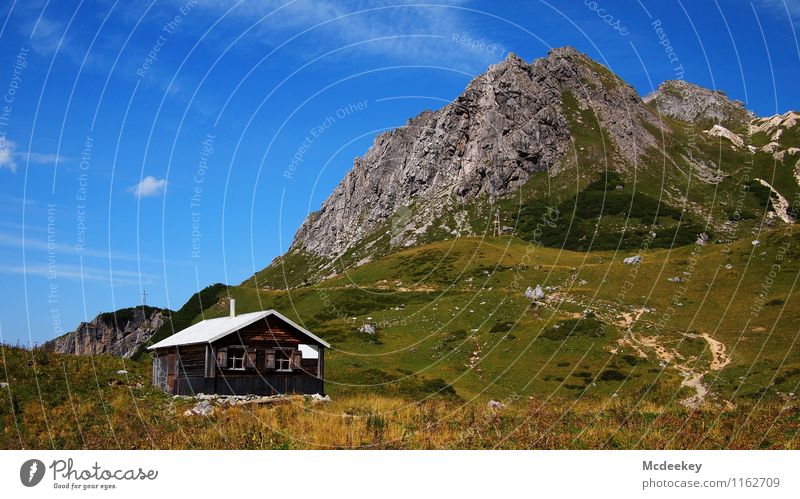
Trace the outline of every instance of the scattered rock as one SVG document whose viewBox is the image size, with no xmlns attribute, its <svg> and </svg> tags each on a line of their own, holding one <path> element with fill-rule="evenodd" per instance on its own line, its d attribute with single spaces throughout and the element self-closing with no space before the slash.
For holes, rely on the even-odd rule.
<svg viewBox="0 0 800 499">
<path fill-rule="evenodd" d="M 706 245 L 708 241 L 709 237 L 705 232 L 699 234 L 697 239 L 695 242 L 695 244 L 702 246 Z"/>
<path fill-rule="evenodd" d="M 328 403 L 332 401 L 328 395 L 323 396 L 317 393 L 306 397 L 310 399 L 313 403 Z"/>
<path fill-rule="evenodd" d="M 10 385 L 8 383 L 4 382 L 0 382 L 0 388 L 6 388 Z"/>
<path fill-rule="evenodd" d="M 679 283 L 684 282 L 684 279 L 682 277 L 678 276 L 674 277 L 671 277 L 667 279 L 670 282 Z"/>
<path fill-rule="evenodd" d="M 625 264 L 639 264 L 641 261 L 641 256 L 639 255 L 633 255 L 635 256 L 628 257 L 624 259 L 622 263 Z"/>
<path fill-rule="evenodd" d="M 499 401 L 493 399 L 488 402 L 487 406 L 491 409 L 501 409 L 505 408 L 505 404 Z"/>
<path fill-rule="evenodd" d="M 117 373 L 115 374 L 119 375 L 123 375 L 128 374 L 128 371 L 126 370 L 119 370 L 115 372 Z"/>
<path fill-rule="evenodd" d="M 374 325 L 370 323 L 366 323 L 360 327 L 358 331 L 358 332 L 372 335 L 376 334 L 376 329 Z"/>
<path fill-rule="evenodd" d="M 760 240 L 753 240 L 752 243 L 753 246 L 757 246 L 761 244 Z"/>
<path fill-rule="evenodd" d="M 733 267 L 733 265 L 729 263 L 727 264 L 726 264 L 724 268 L 727 270 L 731 270 Z"/>
<path fill-rule="evenodd" d="M 537 284 L 535 288 L 528 287 L 524 293 L 524 296 L 532 301 L 537 301 L 542 300 L 545 296 L 545 294 L 541 286 L 542 285 Z"/>
<path fill-rule="evenodd" d="M 196 415 L 203 416 L 209 416 L 213 414 L 215 409 L 213 405 L 207 400 L 203 400 L 199 402 L 193 407 L 184 412 L 184 416 L 192 416 Z"/>
</svg>

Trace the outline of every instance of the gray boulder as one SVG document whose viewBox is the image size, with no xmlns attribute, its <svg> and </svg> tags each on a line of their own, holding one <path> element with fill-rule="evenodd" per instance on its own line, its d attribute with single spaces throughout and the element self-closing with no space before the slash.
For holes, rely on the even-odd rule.
<svg viewBox="0 0 800 499">
<path fill-rule="evenodd" d="M 360 327 L 358 331 L 358 332 L 366 334 L 373 335 L 377 333 L 376 329 L 374 325 L 370 323 L 366 323 Z"/>
<path fill-rule="evenodd" d="M 542 289 L 541 285 L 537 284 L 535 288 L 528 287 L 524 292 L 524 296 L 532 301 L 539 301 L 545 298 L 545 294 L 543 289 Z"/>
</svg>

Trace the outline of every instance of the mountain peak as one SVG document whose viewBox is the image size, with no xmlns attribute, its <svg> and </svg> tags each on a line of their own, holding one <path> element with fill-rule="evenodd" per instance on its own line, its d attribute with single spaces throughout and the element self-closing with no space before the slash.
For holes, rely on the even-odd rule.
<svg viewBox="0 0 800 499">
<path fill-rule="evenodd" d="M 576 59 L 584 55 L 572 46 L 564 46 L 550 49 L 545 59 L 554 60 L 563 59 L 576 62 Z M 528 62 L 513 52 L 509 52 L 503 60 L 489 68 L 488 72 L 492 72 L 493 69 L 502 68 L 507 68 L 512 66 L 526 69 L 530 68 L 532 64 Z"/>
<path fill-rule="evenodd" d="M 310 214 L 296 234 L 290 251 L 303 251 L 327 259 L 338 257 L 351 250 L 363 252 L 366 258 L 374 255 L 377 243 L 392 248 L 413 245 L 448 223 L 437 222 L 447 211 L 480 198 L 502 197 L 522 187 L 535 174 L 543 172 L 555 177 L 573 162 L 572 122 L 579 115 L 592 116 L 591 123 L 581 121 L 578 126 L 599 126 L 606 131 L 602 149 L 616 162 L 619 172 L 633 167 L 657 142 L 650 131 L 661 126 L 655 114 L 644 106 L 636 91 L 604 66 L 571 47 L 554 48 L 546 56 L 529 63 L 513 53 L 472 80 L 456 100 L 436 111 L 427 111 L 408 121 L 407 125 L 377 137 L 372 147 L 361 157 L 317 212 Z M 400 216 L 405 213 L 418 214 L 408 220 Z M 598 167 L 602 162 L 592 162 L 592 167 Z"/>
<path fill-rule="evenodd" d="M 683 80 L 668 80 L 661 83 L 658 89 L 644 97 L 643 101 L 657 110 L 661 114 L 683 121 L 700 124 L 704 126 L 719 123 L 729 128 L 743 125 L 750 121 L 754 116 L 744 105 L 741 101 L 730 99 L 724 92 L 717 90 L 711 90 Z"/>
<path fill-rule="evenodd" d="M 568 59 L 583 55 L 575 47 L 567 45 L 568 46 L 557 47 L 553 48 L 548 51 L 548 58 L 564 58 Z"/>
</svg>

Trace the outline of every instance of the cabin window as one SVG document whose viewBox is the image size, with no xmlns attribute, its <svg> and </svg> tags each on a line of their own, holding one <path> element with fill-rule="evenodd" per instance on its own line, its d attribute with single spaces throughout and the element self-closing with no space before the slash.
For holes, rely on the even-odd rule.
<svg viewBox="0 0 800 499">
<path fill-rule="evenodd" d="M 227 368 L 233 370 L 245 370 L 245 349 L 241 348 L 229 348 L 227 358 L 228 356 L 228 361 Z"/>
<path fill-rule="evenodd" d="M 275 354 L 275 367 L 277 371 L 291 372 L 291 350 L 280 349 L 276 349 Z"/>
</svg>

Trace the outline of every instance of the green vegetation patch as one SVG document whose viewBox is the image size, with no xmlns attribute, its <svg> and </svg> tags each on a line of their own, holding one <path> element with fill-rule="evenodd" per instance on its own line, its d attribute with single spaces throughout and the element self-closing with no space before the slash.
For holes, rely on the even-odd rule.
<svg viewBox="0 0 800 499">
<path fill-rule="evenodd" d="M 606 329 L 604 324 L 595 318 L 588 317 L 582 318 L 567 319 L 547 328 L 542 332 L 541 337 L 553 341 L 563 341 L 569 338 L 575 338 L 579 337 L 586 338 L 600 338 L 606 336 Z"/>
</svg>

